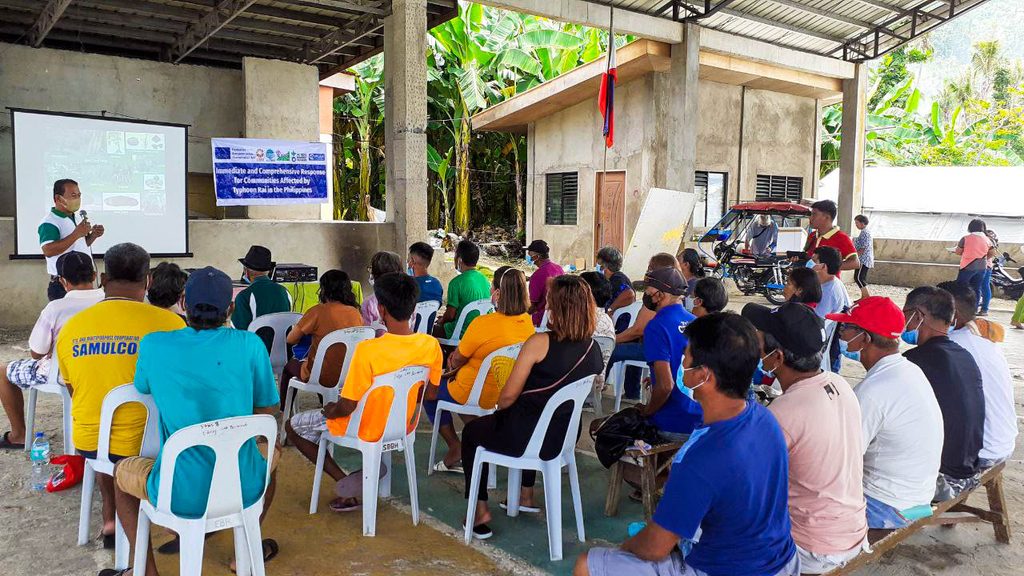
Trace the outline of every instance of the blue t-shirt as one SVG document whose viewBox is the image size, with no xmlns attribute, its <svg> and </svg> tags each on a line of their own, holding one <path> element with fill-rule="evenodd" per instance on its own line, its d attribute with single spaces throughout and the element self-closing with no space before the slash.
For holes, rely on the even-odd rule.
<svg viewBox="0 0 1024 576">
<path fill-rule="evenodd" d="M 147 490 L 151 503 L 156 506 L 163 446 L 171 435 L 180 429 L 204 422 L 253 414 L 255 408 L 276 406 L 280 402 L 278 389 L 265 345 L 255 333 L 227 328 L 198 331 L 187 327 L 176 331 L 153 333 L 144 337 L 140 344 L 134 384 L 139 393 L 152 395 L 160 415 L 161 452 L 148 478 Z M 175 514 L 185 517 L 201 517 L 206 509 L 215 456 L 209 448 L 197 447 L 186 450 L 178 457 L 174 474 L 174 492 L 171 509 Z M 262 493 L 267 464 L 252 438 L 238 452 L 244 506 L 253 505 Z"/>
<path fill-rule="evenodd" d="M 673 376 L 678 373 L 687 344 L 687 339 L 683 333 L 687 324 L 696 318 L 679 303 L 662 309 L 649 321 L 644 330 L 643 337 L 644 359 L 650 365 L 651 377 L 654 378 L 654 363 L 658 361 L 668 361 L 670 366 L 670 372 Z M 661 431 L 676 433 L 689 433 L 702 421 L 703 415 L 700 405 L 689 397 L 677 386 L 673 386 L 669 397 L 661 408 L 650 419 Z"/>
<path fill-rule="evenodd" d="M 783 569 L 796 552 L 788 511 L 788 456 L 783 433 L 774 416 L 758 403 L 748 401 L 745 409 L 737 417 L 696 429 L 675 457 L 664 493 L 653 516 L 653 521 L 681 538 L 695 542 L 685 562 L 693 567 L 712 576 L 742 575 L 749 576 L 773 576 Z"/>
<path fill-rule="evenodd" d="M 435 277 L 428 275 L 423 276 L 413 276 L 418 285 L 420 292 L 418 302 L 435 301 L 442 302 L 443 294 L 443 288 L 441 282 Z"/>
</svg>

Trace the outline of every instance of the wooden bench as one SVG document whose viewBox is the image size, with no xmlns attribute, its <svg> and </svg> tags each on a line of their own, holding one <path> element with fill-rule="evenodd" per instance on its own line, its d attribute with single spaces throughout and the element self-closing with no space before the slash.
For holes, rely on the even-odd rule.
<svg viewBox="0 0 1024 576">
<path fill-rule="evenodd" d="M 641 479 L 641 491 L 645 520 L 650 521 L 657 503 L 657 477 L 672 464 L 672 458 L 666 457 L 660 464 L 658 460 L 660 455 L 668 453 L 674 454 L 683 444 L 679 442 L 668 442 L 654 446 L 645 453 L 634 447 L 628 448 L 623 456 L 612 465 L 605 505 L 605 515 L 610 517 L 617 515 L 620 496 L 620 491 L 623 480 L 624 466 L 636 466 L 640 469 Z"/>
<path fill-rule="evenodd" d="M 900 543 L 927 526 L 938 525 L 953 525 L 963 523 L 983 522 L 992 524 L 997 542 L 1007 544 L 1010 540 L 1010 524 L 1002 485 L 1005 463 L 1001 463 L 986 471 L 981 477 L 977 488 L 963 493 L 951 500 L 934 505 L 932 516 L 920 519 L 906 527 L 893 531 L 873 544 L 870 552 L 863 552 L 841 567 L 828 572 L 825 576 L 834 576 L 849 575 L 868 564 L 877 560 Z M 987 491 L 988 510 L 965 504 L 971 494 L 983 488 Z"/>
</svg>

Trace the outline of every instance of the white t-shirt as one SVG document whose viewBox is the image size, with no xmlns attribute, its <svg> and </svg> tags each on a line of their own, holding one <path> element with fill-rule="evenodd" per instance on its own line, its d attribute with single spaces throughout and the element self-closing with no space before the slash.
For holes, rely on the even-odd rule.
<svg viewBox="0 0 1024 576">
<path fill-rule="evenodd" d="M 66 238 L 74 231 L 77 225 L 75 215 L 65 215 L 53 207 L 42 220 L 38 228 L 41 247 L 49 243 Z M 66 250 L 59 254 L 46 258 L 47 271 L 52 276 L 57 276 L 56 262 L 61 255 L 73 250 L 91 256 L 90 248 L 85 238 L 79 238 Z"/>
<path fill-rule="evenodd" d="M 871 368 L 855 391 L 861 407 L 864 450 L 864 494 L 900 510 L 930 503 L 935 491 L 935 484 L 939 471 L 944 434 L 942 414 L 929 382 L 920 368 L 898 353 L 884 358 Z"/>
<path fill-rule="evenodd" d="M 843 283 L 838 278 L 834 278 L 830 281 L 826 282 L 821 285 L 822 295 L 821 301 L 814 309 L 817 315 L 824 319 L 827 314 L 841 313 L 845 307 L 846 308 L 850 306 L 849 296 Z"/>
<path fill-rule="evenodd" d="M 37 365 L 37 373 L 41 376 L 48 376 L 53 345 L 60 330 L 70 318 L 80 311 L 104 299 L 104 292 L 101 288 L 90 290 L 70 290 L 65 297 L 48 303 L 41 312 L 34 326 L 29 338 L 30 349 L 37 354 L 44 355 Z"/>
<path fill-rule="evenodd" d="M 1014 395 L 1012 378 L 1007 361 L 996 344 L 971 332 L 968 327 L 952 331 L 949 338 L 969 352 L 975 360 L 981 372 L 985 405 L 985 412 L 983 446 L 978 456 L 990 460 L 1009 458 L 1014 450 L 1018 427 L 1014 404 Z"/>
</svg>

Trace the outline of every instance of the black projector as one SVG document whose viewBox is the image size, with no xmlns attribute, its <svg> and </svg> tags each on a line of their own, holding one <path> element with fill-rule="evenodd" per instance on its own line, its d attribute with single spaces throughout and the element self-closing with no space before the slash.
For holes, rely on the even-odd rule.
<svg viewBox="0 0 1024 576">
<path fill-rule="evenodd" d="M 309 282 L 317 282 L 319 279 L 317 266 L 295 263 L 281 263 L 276 266 L 272 277 L 273 281 L 280 283 Z"/>
</svg>

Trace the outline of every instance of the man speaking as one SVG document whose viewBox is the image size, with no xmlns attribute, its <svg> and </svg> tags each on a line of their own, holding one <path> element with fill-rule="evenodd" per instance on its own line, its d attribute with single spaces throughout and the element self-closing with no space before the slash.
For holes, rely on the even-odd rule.
<svg viewBox="0 0 1024 576">
<path fill-rule="evenodd" d="M 50 276 L 47 292 L 49 301 L 64 298 L 65 290 L 59 281 L 56 263 L 60 256 L 70 251 L 79 251 L 91 257 L 90 247 L 96 239 L 103 235 L 105 228 L 101 225 L 91 226 L 83 212 L 81 222 L 76 221 L 76 214 L 81 206 L 81 192 L 76 181 L 69 179 L 59 179 L 53 185 L 54 208 L 49 211 L 39 225 L 38 230 L 41 251 L 46 258 L 47 270 Z"/>
</svg>

